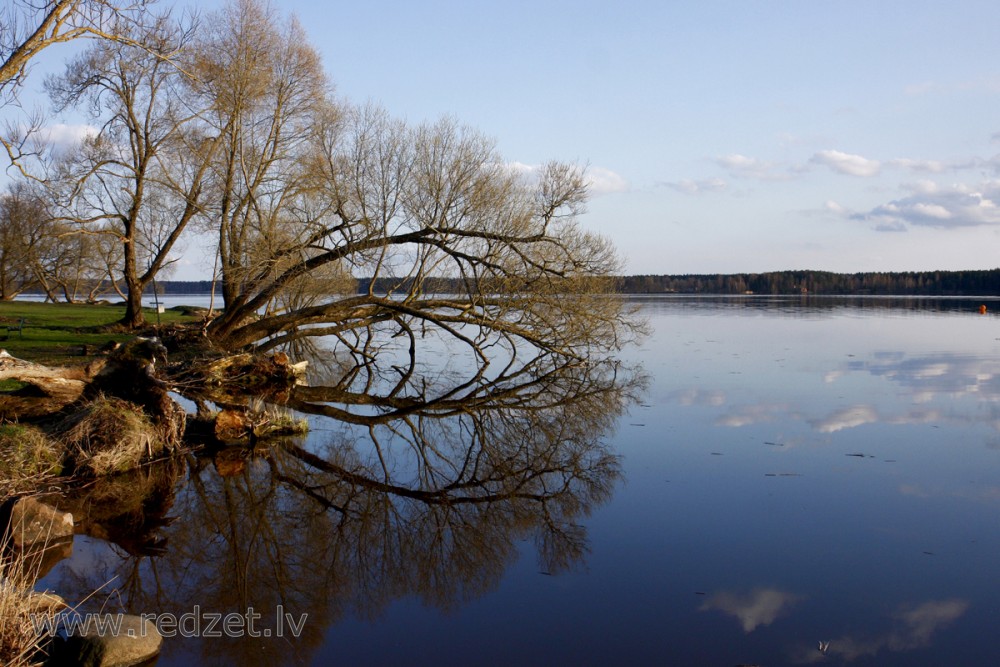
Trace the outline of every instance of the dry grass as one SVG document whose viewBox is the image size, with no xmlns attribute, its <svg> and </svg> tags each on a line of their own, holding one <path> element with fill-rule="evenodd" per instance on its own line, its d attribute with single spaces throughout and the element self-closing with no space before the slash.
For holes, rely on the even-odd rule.
<svg viewBox="0 0 1000 667">
<path fill-rule="evenodd" d="M 0 542 L 0 619 L 0 663 L 6 667 L 35 667 L 42 664 L 43 655 L 41 649 L 47 638 L 39 629 L 44 618 L 51 624 L 55 616 L 65 605 L 62 600 L 49 594 L 37 593 L 33 588 L 44 562 L 43 553 L 48 547 L 48 542 L 25 552 L 10 546 L 10 535 Z"/>
<path fill-rule="evenodd" d="M 63 451 L 60 445 L 34 426 L 12 423 L 0 424 L 0 501 L 36 488 L 42 483 L 59 475 L 62 469 Z"/>
<path fill-rule="evenodd" d="M 65 418 L 53 427 L 53 435 L 66 445 L 78 472 L 88 471 L 95 475 L 105 475 L 132 469 L 161 452 L 164 446 L 158 431 L 139 406 L 123 400 L 106 396 L 97 398 Z"/>
<path fill-rule="evenodd" d="M 31 583 L 23 580 L 23 575 L 19 571 L 18 561 L 4 562 L 0 569 L 0 647 L 0 663 L 9 667 L 27 667 L 38 664 L 37 656 L 40 640 L 33 622 L 33 615 L 37 613 L 36 600 L 32 593 Z"/>
<path fill-rule="evenodd" d="M 40 598 L 33 588 L 42 559 L 10 549 L 8 536 L 0 541 L 0 664 L 12 667 L 28 667 L 40 664 L 38 660 L 39 637 L 32 620 L 33 616 L 47 612 L 39 604 Z M 63 448 L 34 426 L 11 423 L 0 424 L 0 504 L 10 501 L 15 497 L 39 487 L 43 483 L 56 477 L 61 472 Z"/>
</svg>

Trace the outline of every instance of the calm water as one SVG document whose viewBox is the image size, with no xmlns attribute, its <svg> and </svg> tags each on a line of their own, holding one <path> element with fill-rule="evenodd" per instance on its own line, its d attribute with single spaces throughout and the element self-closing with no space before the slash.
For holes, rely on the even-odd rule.
<svg viewBox="0 0 1000 667">
<path fill-rule="evenodd" d="M 342 410 L 340 420 L 313 414 L 311 436 L 254 456 L 192 457 L 68 501 L 83 519 L 72 558 L 61 562 L 41 583 L 75 600 L 107 583 L 92 602 L 146 613 L 261 614 L 254 628 L 279 637 L 167 638 L 158 665 L 586 664 L 769 665 L 823 663 L 861 665 L 982 665 L 995 663 L 994 637 L 1000 621 L 1000 520 L 1000 319 L 968 300 L 675 299 L 643 300 L 653 333 L 624 360 L 642 364 L 645 380 L 619 368 L 551 372 L 543 393 L 461 407 L 442 404 L 387 421 L 351 394 L 295 396 L 309 412 Z M 307 614 L 299 637 L 287 627 Z M 548 400 L 544 410 L 521 409 Z"/>
</svg>

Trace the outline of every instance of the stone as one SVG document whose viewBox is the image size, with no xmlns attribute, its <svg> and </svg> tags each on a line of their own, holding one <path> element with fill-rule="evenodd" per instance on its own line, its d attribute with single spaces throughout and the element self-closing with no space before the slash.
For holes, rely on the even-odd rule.
<svg viewBox="0 0 1000 667">
<path fill-rule="evenodd" d="M 53 593 L 47 591 L 43 592 L 34 591 L 29 593 L 27 603 L 29 607 L 29 613 L 36 614 L 56 613 L 67 609 L 68 605 L 62 597 Z"/>
<path fill-rule="evenodd" d="M 152 621 L 135 615 L 119 614 L 102 614 L 98 617 L 89 617 L 76 613 L 62 614 L 60 629 L 52 639 L 47 649 L 48 657 L 44 664 L 48 667 L 131 667 L 144 664 L 159 654 L 163 638 Z M 79 624 L 71 634 L 66 628 L 73 623 L 83 624 L 86 631 L 79 631 Z"/>
<path fill-rule="evenodd" d="M 74 525 L 72 514 L 60 511 L 33 497 L 24 497 L 16 500 L 10 508 L 9 513 L 8 530 L 11 546 L 25 551 L 44 548 L 48 545 L 73 539 Z"/>
</svg>

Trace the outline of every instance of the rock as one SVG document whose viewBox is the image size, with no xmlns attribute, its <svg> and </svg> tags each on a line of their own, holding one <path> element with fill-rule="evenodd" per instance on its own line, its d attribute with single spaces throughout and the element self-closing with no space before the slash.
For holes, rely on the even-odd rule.
<svg viewBox="0 0 1000 667">
<path fill-rule="evenodd" d="M 8 545 L 19 558 L 20 568 L 33 579 L 43 578 L 58 562 L 72 555 L 74 528 L 74 523 L 72 514 L 58 510 L 32 497 L 22 497 L 6 505 L 1 512 L 0 525 L 5 526 Z"/>
<path fill-rule="evenodd" d="M 61 540 L 39 548 L 31 549 L 20 552 L 21 558 L 19 562 L 23 572 L 29 574 L 31 578 L 37 580 L 46 576 L 59 562 L 72 556 L 74 542 L 70 540 Z"/>
<path fill-rule="evenodd" d="M 116 614 L 103 614 L 99 616 L 86 616 L 73 612 L 60 615 L 60 628 L 47 647 L 48 658 L 44 663 L 46 667 L 129 667 L 146 663 L 159 653 L 162 641 L 162 637 L 151 620 L 134 615 Z M 71 633 L 67 627 L 73 628 Z"/>
<path fill-rule="evenodd" d="M 64 599 L 60 596 L 50 592 L 42 592 L 32 591 L 28 597 L 29 613 L 36 614 L 56 613 L 67 609 L 68 605 Z"/>
<path fill-rule="evenodd" d="M 11 540 L 11 546 L 23 550 L 31 550 L 45 548 L 49 545 L 72 539 L 74 531 L 74 524 L 72 514 L 60 511 L 32 497 L 24 497 L 16 500 L 9 510 L 8 530 Z"/>
</svg>

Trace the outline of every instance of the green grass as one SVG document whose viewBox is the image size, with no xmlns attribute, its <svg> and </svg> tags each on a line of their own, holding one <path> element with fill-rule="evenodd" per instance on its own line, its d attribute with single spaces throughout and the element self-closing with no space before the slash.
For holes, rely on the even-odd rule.
<svg viewBox="0 0 1000 667">
<path fill-rule="evenodd" d="M 121 342 L 133 337 L 132 333 L 107 329 L 122 318 L 125 310 L 124 305 L 57 304 L 20 301 L 0 302 L 0 349 L 5 349 L 13 356 L 42 363 L 55 364 L 80 362 L 84 344 L 92 350 L 112 340 Z M 195 317 L 182 315 L 179 311 L 169 310 L 159 315 L 159 322 L 165 325 L 195 321 Z M 157 325 L 157 315 L 154 309 L 144 309 L 147 325 Z M 24 324 L 19 332 L 17 327 L 23 318 Z"/>
</svg>

